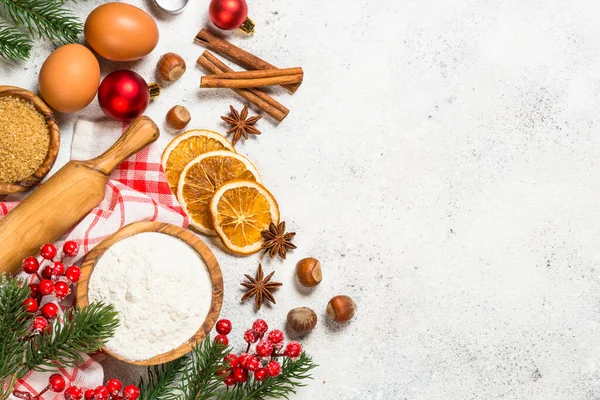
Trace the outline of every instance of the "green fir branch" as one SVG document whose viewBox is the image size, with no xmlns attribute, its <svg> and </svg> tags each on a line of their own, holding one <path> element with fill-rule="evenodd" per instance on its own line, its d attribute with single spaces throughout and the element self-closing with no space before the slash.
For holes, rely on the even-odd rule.
<svg viewBox="0 0 600 400">
<path fill-rule="evenodd" d="M 113 336 L 119 324 L 117 313 L 112 305 L 106 305 L 102 303 L 93 303 L 83 308 L 68 310 L 63 317 L 65 322 L 55 321 L 52 325 L 52 332 L 35 336 L 29 341 L 25 356 L 24 369 L 42 371 L 55 369 L 57 363 L 62 366 L 71 366 L 82 359 L 82 353 L 87 354 L 100 350 L 107 340 Z"/>
<path fill-rule="evenodd" d="M 23 61 L 29 58 L 32 47 L 32 42 L 26 35 L 17 28 L 0 24 L 0 57 L 15 61 Z"/>
<path fill-rule="evenodd" d="M 0 279 L 0 399 L 6 399 L 12 390 L 12 385 L 10 384 L 5 388 L 3 384 L 9 376 L 16 374 L 23 361 L 23 355 L 27 346 L 27 342 L 23 339 L 27 333 L 32 321 L 32 314 L 27 313 L 22 304 L 29 295 L 29 287 L 21 282 L 12 277 L 2 276 Z"/>
<path fill-rule="evenodd" d="M 82 30 L 83 26 L 75 14 L 66 8 L 62 7 L 63 1 L 59 0 L 0 0 L 0 4 L 3 6 L 5 18 L 11 21 L 18 27 L 23 27 L 29 30 L 34 37 L 36 34 L 41 38 L 46 38 L 58 44 L 74 43 L 78 41 L 78 37 Z"/>
<path fill-rule="evenodd" d="M 188 365 L 188 357 L 182 357 L 168 363 L 148 368 L 148 377 L 145 381 L 142 377 L 138 386 L 140 389 L 140 395 L 139 400 L 177 400 L 181 398 L 181 389 L 175 384 L 187 369 Z"/>
<path fill-rule="evenodd" d="M 194 348 L 189 359 L 189 364 L 184 376 L 184 380 L 180 386 L 186 400 L 207 400 L 214 397 L 219 388 L 223 386 L 222 381 L 227 375 L 219 376 L 217 373 L 220 369 L 225 367 L 223 359 L 230 352 L 230 348 L 222 344 L 216 343 L 208 336 L 202 342 Z"/>
</svg>

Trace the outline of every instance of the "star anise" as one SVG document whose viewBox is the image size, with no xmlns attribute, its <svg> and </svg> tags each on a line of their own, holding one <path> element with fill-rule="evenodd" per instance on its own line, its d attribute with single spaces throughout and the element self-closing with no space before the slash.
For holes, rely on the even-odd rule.
<svg viewBox="0 0 600 400">
<path fill-rule="evenodd" d="M 232 126 L 227 132 L 227 134 L 233 133 L 232 145 L 235 145 L 239 140 L 243 136 L 246 141 L 249 137 L 248 134 L 260 135 L 261 133 L 257 128 L 253 126 L 256 122 L 263 117 L 259 115 L 247 119 L 248 113 L 248 105 L 243 106 L 244 107 L 240 114 L 234 107 L 230 105 L 231 116 L 222 116 L 221 119 Z"/>
<path fill-rule="evenodd" d="M 282 259 L 286 259 L 286 254 L 288 249 L 295 249 L 297 248 L 291 241 L 297 233 L 293 232 L 285 233 L 286 227 L 285 222 L 281 222 L 278 226 L 273 223 L 270 223 L 269 229 L 261 232 L 261 234 L 265 241 L 262 246 L 263 252 L 261 259 L 267 252 L 272 259 L 278 254 Z"/>
<path fill-rule="evenodd" d="M 270 281 L 275 272 L 271 272 L 267 277 L 264 277 L 261 264 L 259 264 L 256 274 L 256 277 L 254 278 L 247 274 L 244 275 L 249 282 L 244 282 L 240 284 L 248 289 L 240 301 L 244 301 L 254 296 L 256 309 L 260 309 L 262 304 L 265 299 L 276 305 L 276 301 L 271 291 L 283 285 L 279 282 L 272 282 Z"/>
</svg>

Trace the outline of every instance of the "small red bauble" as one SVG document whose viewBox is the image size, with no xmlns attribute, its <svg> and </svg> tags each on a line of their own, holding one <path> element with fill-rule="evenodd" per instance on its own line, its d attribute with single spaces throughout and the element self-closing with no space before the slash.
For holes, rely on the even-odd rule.
<svg viewBox="0 0 600 400">
<path fill-rule="evenodd" d="M 280 364 L 276 361 L 272 360 L 267 363 L 265 367 L 269 376 L 274 377 L 278 376 L 281 372 L 281 368 Z"/>
<path fill-rule="evenodd" d="M 22 267 L 24 271 L 25 272 L 29 274 L 33 274 L 39 271 L 39 263 L 35 257 L 31 257 L 28 257 L 23 260 Z"/>
<path fill-rule="evenodd" d="M 267 378 L 268 374 L 266 369 L 264 368 L 259 368 L 254 374 L 254 379 L 260 382 L 265 380 Z"/>
<path fill-rule="evenodd" d="M 227 346 L 229 342 L 228 343 L 228 339 L 226 335 L 219 334 L 217 335 L 216 335 L 214 340 L 215 342 L 216 343 L 221 344 Z"/>
<path fill-rule="evenodd" d="M 285 350 L 285 355 L 291 358 L 295 358 L 299 356 L 300 355 L 302 351 L 302 347 L 300 343 L 293 341 L 288 343 Z"/>
<path fill-rule="evenodd" d="M 56 256 L 57 252 L 57 251 L 56 247 L 52 244 L 45 244 L 41 249 L 40 254 L 43 258 L 47 260 L 51 260 Z"/>
<path fill-rule="evenodd" d="M 269 341 L 274 344 L 278 344 L 282 342 L 284 339 L 284 335 L 282 331 L 280 330 L 274 330 L 270 332 L 269 331 L 268 337 L 267 335 Z"/>
<path fill-rule="evenodd" d="M 244 339 L 247 343 L 251 344 L 257 342 L 258 338 L 258 336 L 256 332 L 251 329 L 248 329 L 244 334 Z"/>
<path fill-rule="evenodd" d="M 234 378 L 233 373 L 230 373 L 223 381 L 223 383 L 227 386 L 232 386 L 236 384 L 236 382 Z"/>
<path fill-rule="evenodd" d="M 94 395 L 96 400 L 108 400 L 110 396 L 110 392 L 106 386 L 99 386 L 94 389 Z"/>
<path fill-rule="evenodd" d="M 44 317 L 48 319 L 53 319 L 57 317 L 58 311 L 59 309 L 57 305 L 53 303 L 46 303 L 45 305 L 41 307 L 41 311 Z"/>
<path fill-rule="evenodd" d="M 238 360 L 239 362 L 239 366 L 243 368 L 246 368 L 246 365 L 248 360 L 251 356 L 251 355 L 247 353 L 243 353 L 239 356 Z"/>
<path fill-rule="evenodd" d="M 38 332 L 44 332 L 49 326 L 49 324 L 47 320 L 42 316 L 38 316 L 34 318 L 33 323 L 33 329 Z"/>
<path fill-rule="evenodd" d="M 72 283 L 78 282 L 81 276 L 81 271 L 79 267 L 75 266 L 71 266 L 65 271 L 65 275 Z"/>
<path fill-rule="evenodd" d="M 239 368 L 235 368 L 233 372 L 233 377 L 237 383 L 238 382 L 241 383 L 246 381 L 248 377 L 248 375 L 247 371 L 242 368 L 238 367 Z"/>
<path fill-rule="evenodd" d="M 133 385 L 128 385 L 130 386 L 126 386 L 123 390 L 123 398 L 127 400 L 137 400 L 140 394 L 140 391 L 138 387 Z"/>
<path fill-rule="evenodd" d="M 148 85 L 146 81 L 139 75 L 133 71 L 125 70 L 118 70 L 106 76 L 100 85 L 98 92 L 98 98 L 99 104 L 103 112 L 109 117 L 116 120 L 126 122 L 130 121 L 143 114 L 149 104 L 150 96 Z"/>
<path fill-rule="evenodd" d="M 23 306 L 27 312 L 32 313 L 36 312 L 38 309 L 38 303 L 36 299 L 29 297 L 23 302 Z"/>
<path fill-rule="evenodd" d="M 273 347 L 272 343 L 267 340 L 261 340 L 256 346 L 256 354 L 261 357 L 270 357 L 273 351 Z"/>
<path fill-rule="evenodd" d="M 41 274 L 42 278 L 47 279 L 51 279 L 53 275 L 53 270 L 52 266 L 49 265 L 45 267 L 42 270 Z"/>
<path fill-rule="evenodd" d="M 239 28 L 243 24 L 247 17 L 248 13 L 248 7 L 245 0 L 212 0 L 209 6 L 209 15 L 212 22 L 221 29 L 226 30 L 231 30 Z"/>
<path fill-rule="evenodd" d="M 61 262 L 54 262 L 52 269 L 52 272 L 54 276 L 62 276 L 65 272 L 65 265 Z"/>
<path fill-rule="evenodd" d="M 55 295 L 58 299 L 63 299 L 67 297 L 70 293 L 70 285 L 63 281 L 59 281 L 55 283 L 54 293 Z"/>
<path fill-rule="evenodd" d="M 51 280 L 47 279 L 43 279 L 40 283 L 39 285 L 39 289 L 40 293 L 44 296 L 52 294 L 54 290 L 54 284 Z"/>
<path fill-rule="evenodd" d="M 65 398 L 68 400 L 81 400 L 83 394 L 81 389 L 75 386 L 70 386 L 65 392 Z"/>
<path fill-rule="evenodd" d="M 73 241 L 67 241 L 63 246 L 63 251 L 67 256 L 71 257 L 75 257 L 78 253 L 79 248 L 77 242 Z"/>
<path fill-rule="evenodd" d="M 107 382 L 106 386 L 110 393 L 114 395 L 119 393 L 123 386 L 120 380 L 116 379 L 111 379 Z"/>
<path fill-rule="evenodd" d="M 222 319 L 217 322 L 216 327 L 216 331 L 220 334 L 226 335 L 230 333 L 232 329 L 232 325 L 230 321 L 226 319 Z"/>
<path fill-rule="evenodd" d="M 249 356 L 245 363 L 245 368 L 251 371 L 257 371 L 260 367 L 260 362 L 258 358 L 254 356 Z"/>
<path fill-rule="evenodd" d="M 65 390 L 66 384 L 65 380 L 62 375 L 58 374 L 54 374 L 49 377 L 49 384 L 52 391 L 59 393 Z"/>
<path fill-rule="evenodd" d="M 253 324 L 252 328 L 257 334 L 261 336 L 265 334 L 267 332 L 268 328 L 267 322 L 261 319 L 257 319 Z"/>
<path fill-rule="evenodd" d="M 41 297 L 40 289 L 39 284 L 35 283 L 31 283 L 33 284 L 29 284 L 30 296 L 32 298 L 36 298 Z"/>
<path fill-rule="evenodd" d="M 231 353 L 224 357 L 224 362 L 228 364 L 229 368 L 233 369 L 234 368 L 238 367 L 239 363 L 239 359 L 238 358 L 235 354 Z"/>
<path fill-rule="evenodd" d="M 95 396 L 94 390 L 93 389 L 89 389 L 85 391 L 84 395 L 84 399 L 87 400 L 93 400 Z"/>
</svg>

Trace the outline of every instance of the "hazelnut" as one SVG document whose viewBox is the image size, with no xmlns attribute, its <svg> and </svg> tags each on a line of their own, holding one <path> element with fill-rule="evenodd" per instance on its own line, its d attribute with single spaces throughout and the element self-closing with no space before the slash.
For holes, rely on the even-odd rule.
<svg viewBox="0 0 600 400">
<path fill-rule="evenodd" d="M 168 125 L 172 128 L 179 130 L 184 128 L 190 123 L 191 117 L 189 112 L 184 106 L 178 105 L 169 110 L 166 116 L 166 121 Z"/>
<path fill-rule="evenodd" d="M 329 302 L 326 309 L 328 315 L 333 321 L 340 322 L 344 322 L 348 321 L 354 317 L 356 306 L 353 300 L 348 296 L 343 295 L 339 295 L 332 298 Z"/>
<path fill-rule="evenodd" d="M 322 280 L 322 272 L 320 262 L 314 258 L 311 257 L 300 260 L 296 265 L 296 274 L 299 281 L 303 286 L 308 287 L 313 287 L 319 284 Z"/>
<path fill-rule="evenodd" d="M 290 310 L 287 316 L 287 324 L 290 330 L 295 333 L 299 335 L 303 335 L 308 333 L 313 330 L 317 323 L 317 316 L 315 312 L 311 309 L 306 307 L 298 307 Z"/>
<path fill-rule="evenodd" d="M 160 78 L 166 81 L 171 82 L 175 81 L 181 77 L 185 73 L 186 69 L 186 63 L 182 57 L 174 53 L 165 53 L 160 59 L 157 66 L 158 70 L 158 74 Z"/>
</svg>

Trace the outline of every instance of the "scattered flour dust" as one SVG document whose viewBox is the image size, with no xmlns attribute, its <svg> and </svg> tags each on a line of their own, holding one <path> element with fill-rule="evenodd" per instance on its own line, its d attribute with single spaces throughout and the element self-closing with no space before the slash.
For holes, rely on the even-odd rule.
<svg viewBox="0 0 600 400">
<path fill-rule="evenodd" d="M 144 232 L 122 240 L 110 247 L 98 261 L 91 276 L 89 284 L 89 300 L 113 304 L 119 313 L 120 325 L 115 335 L 107 344 L 108 349 L 132 361 L 145 360 L 173 349 L 190 339 L 202 325 L 209 311 L 212 297 L 212 287 L 209 274 L 203 259 L 186 243 L 174 237 L 162 233 Z"/>
</svg>

